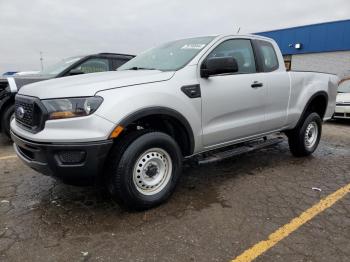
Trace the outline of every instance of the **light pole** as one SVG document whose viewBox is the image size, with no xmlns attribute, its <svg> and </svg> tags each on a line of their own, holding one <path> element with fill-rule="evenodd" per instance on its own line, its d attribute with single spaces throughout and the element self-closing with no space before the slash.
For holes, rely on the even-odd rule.
<svg viewBox="0 0 350 262">
<path fill-rule="evenodd" d="M 44 68 L 43 61 L 43 53 L 44 52 L 40 51 L 40 60 L 41 66 L 41 70 L 42 72 Z"/>
</svg>

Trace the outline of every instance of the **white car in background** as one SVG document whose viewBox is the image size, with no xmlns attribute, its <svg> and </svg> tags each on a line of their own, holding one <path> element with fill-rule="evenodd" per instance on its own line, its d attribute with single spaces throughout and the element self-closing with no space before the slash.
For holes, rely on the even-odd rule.
<svg viewBox="0 0 350 262">
<path fill-rule="evenodd" d="M 335 112 L 333 118 L 340 119 L 350 119 L 350 78 L 348 78 L 341 81 L 338 88 L 338 93 L 336 101 L 336 105 Z"/>
</svg>

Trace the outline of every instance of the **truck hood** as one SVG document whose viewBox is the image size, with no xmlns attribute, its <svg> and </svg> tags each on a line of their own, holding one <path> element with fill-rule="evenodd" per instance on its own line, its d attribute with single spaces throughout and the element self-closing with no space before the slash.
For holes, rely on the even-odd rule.
<svg viewBox="0 0 350 262">
<path fill-rule="evenodd" d="M 33 96 L 42 99 L 69 97 L 93 96 L 98 92 L 103 90 L 123 87 L 169 80 L 174 74 L 174 72 L 164 72 L 156 70 L 126 70 L 124 71 L 116 71 L 96 73 L 59 78 L 27 85 L 20 89 L 19 94 Z"/>
<path fill-rule="evenodd" d="M 336 101 L 338 103 L 350 103 L 350 93 L 338 93 Z"/>
</svg>

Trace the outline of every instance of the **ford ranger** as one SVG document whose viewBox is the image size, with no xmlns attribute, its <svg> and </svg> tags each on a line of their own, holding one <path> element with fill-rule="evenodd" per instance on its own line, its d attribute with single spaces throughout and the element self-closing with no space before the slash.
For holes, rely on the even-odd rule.
<svg viewBox="0 0 350 262">
<path fill-rule="evenodd" d="M 147 51 L 121 66 L 118 71 L 76 76 L 27 85 L 20 89 L 15 102 L 15 119 L 11 123 L 12 136 L 16 153 L 28 166 L 40 172 L 60 179 L 67 183 L 85 183 L 102 179 L 113 197 L 125 207 L 139 210 L 153 207 L 166 201 L 173 192 L 180 177 L 183 160 L 209 155 L 214 152 L 266 137 L 277 132 L 286 133 L 292 154 L 298 157 L 310 155 L 314 152 L 320 142 L 323 120 L 331 119 L 335 108 L 338 78 L 329 74 L 306 72 L 286 72 L 282 55 L 276 43 L 271 39 L 259 36 L 226 35 L 191 38 L 173 41 Z"/>
</svg>

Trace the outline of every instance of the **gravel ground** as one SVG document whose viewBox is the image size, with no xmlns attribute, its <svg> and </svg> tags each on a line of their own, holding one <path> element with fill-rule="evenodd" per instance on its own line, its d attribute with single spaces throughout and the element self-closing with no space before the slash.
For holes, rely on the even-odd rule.
<svg viewBox="0 0 350 262">
<path fill-rule="evenodd" d="M 183 177 L 175 193 L 168 203 L 147 212 L 131 213 L 122 210 L 102 190 L 91 187 L 82 188 L 64 185 L 48 177 L 43 176 L 25 166 L 16 158 L 0 159 L 0 261 L 229 261 L 282 226 L 329 194 L 350 183 L 350 122 L 332 122 L 324 125 L 323 136 L 320 146 L 313 156 L 306 158 L 295 158 L 291 156 L 286 142 L 269 148 L 243 155 L 219 163 L 184 169 Z M 256 259 L 257 261 L 350 261 L 350 194 L 320 214 Z M 11 144 L 0 138 L 0 158 L 14 154 Z M 321 192 L 312 190 L 313 187 L 321 188 Z"/>
</svg>

